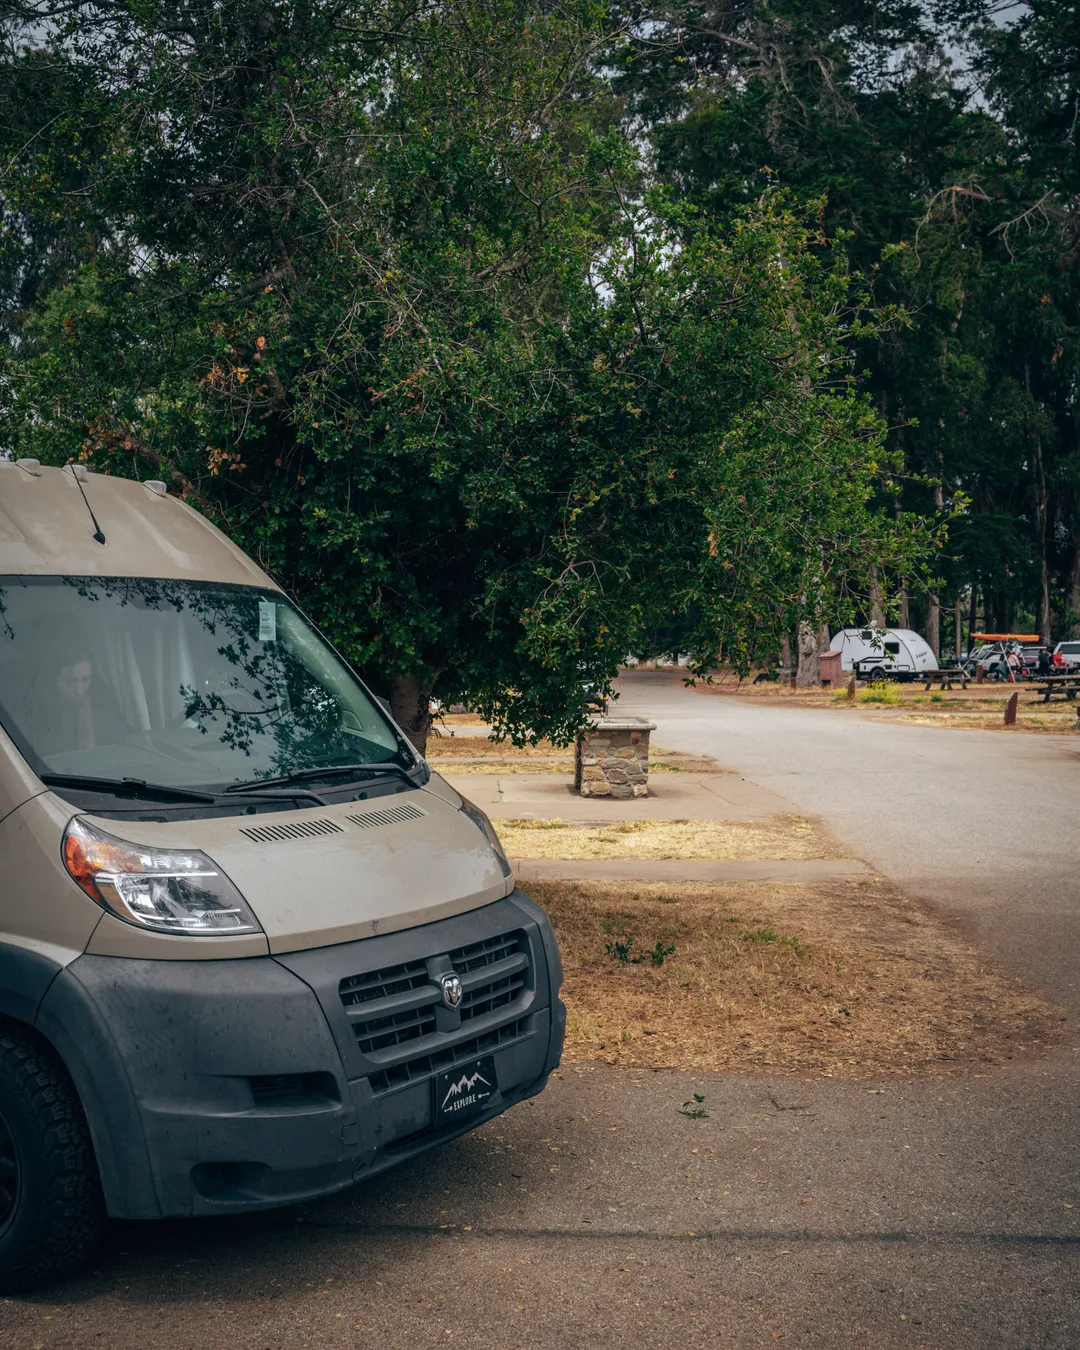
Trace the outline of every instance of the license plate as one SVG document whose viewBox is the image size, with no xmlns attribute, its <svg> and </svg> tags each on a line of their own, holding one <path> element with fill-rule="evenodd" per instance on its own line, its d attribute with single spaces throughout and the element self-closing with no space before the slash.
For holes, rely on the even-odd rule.
<svg viewBox="0 0 1080 1350">
<path fill-rule="evenodd" d="M 498 1090 L 493 1056 L 484 1056 L 439 1074 L 434 1081 L 434 1126 L 439 1128 L 479 1113 Z"/>
</svg>

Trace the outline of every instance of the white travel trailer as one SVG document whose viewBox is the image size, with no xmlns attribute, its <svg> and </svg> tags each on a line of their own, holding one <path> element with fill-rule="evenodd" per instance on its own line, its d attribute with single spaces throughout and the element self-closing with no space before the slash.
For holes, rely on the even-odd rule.
<svg viewBox="0 0 1080 1350">
<path fill-rule="evenodd" d="M 938 662 L 926 640 L 913 630 L 897 629 L 848 628 L 838 632 L 831 640 L 830 649 L 841 652 L 841 665 L 844 670 L 853 670 L 860 678 L 908 680 L 919 674 L 938 670 Z"/>
</svg>

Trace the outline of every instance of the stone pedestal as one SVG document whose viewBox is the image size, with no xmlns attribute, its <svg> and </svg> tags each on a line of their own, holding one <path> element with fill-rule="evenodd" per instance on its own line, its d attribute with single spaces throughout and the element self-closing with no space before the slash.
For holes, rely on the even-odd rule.
<svg viewBox="0 0 1080 1350">
<path fill-rule="evenodd" d="M 575 789 L 584 797 L 606 797 L 622 799 L 647 796 L 648 761 L 650 733 L 657 725 L 645 719 L 633 717 L 600 717 L 590 722 L 577 738 L 575 750 Z"/>
</svg>

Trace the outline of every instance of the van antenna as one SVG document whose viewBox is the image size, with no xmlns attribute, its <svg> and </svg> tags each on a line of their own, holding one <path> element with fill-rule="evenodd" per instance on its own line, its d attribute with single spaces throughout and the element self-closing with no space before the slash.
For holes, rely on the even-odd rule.
<svg viewBox="0 0 1080 1350">
<path fill-rule="evenodd" d="M 104 545 L 106 542 L 106 538 L 96 518 L 84 491 L 81 480 L 75 470 L 75 465 L 71 465 L 72 475 L 77 484 L 95 529 L 94 533 L 92 537 L 100 544 Z"/>
</svg>

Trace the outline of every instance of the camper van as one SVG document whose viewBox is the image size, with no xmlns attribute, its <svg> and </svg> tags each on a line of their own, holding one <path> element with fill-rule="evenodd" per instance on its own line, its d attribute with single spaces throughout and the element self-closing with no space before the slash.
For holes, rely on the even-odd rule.
<svg viewBox="0 0 1080 1350">
<path fill-rule="evenodd" d="M 842 652 L 842 669 L 854 671 L 859 678 L 870 680 L 891 679 L 902 681 L 923 673 L 938 670 L 938 662 L 926 640 L 912 630 L 889 628 L 848 628 L 840 631 L 831 639 L 830 650 Z"/>
<path fill-rule="evenodd" d="M 0 1284 L 7 1292 L 55 1277 L 88 1256 L 106 1215 L 129 1219 L 236 1214 L 326 1196 L 435 1147 L 541 1091 L 559 1061 L 564 1031 L 560 958 L 547 916 L 520 889 L 488 817 L 432 771 L 370 691 L 271 577 L 160 482 L 135 482 L 23 460 L 0 462 L 0 1100 Z"/>
</svg>

